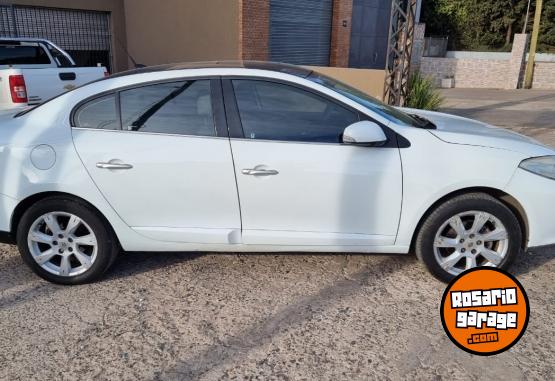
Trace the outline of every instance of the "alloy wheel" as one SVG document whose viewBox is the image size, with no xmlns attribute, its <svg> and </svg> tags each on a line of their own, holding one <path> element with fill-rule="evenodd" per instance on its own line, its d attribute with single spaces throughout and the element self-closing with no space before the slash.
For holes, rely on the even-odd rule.
<svg viewBox="0 0 555 381">
<path fill-rule="evenodd" d="M 449 274 L 457 275 L 466 270 L 480 266 L 498 267 L 506 257 L 509 247 L 509 238 L 507 230 L 501 221 L 492 214 L 482 211 L 469 211 L 454 215 L 443 223 L 436 233 L 433 246 L 435 258 L 439 265 Z"/>
<path fill-rule="evenodd" d="M 29 230 L 27 238 L 28 246 L 31 254 L 36 263 L 43 269 L 52 274 L 65 277 L 73 277 L 84 273 L 94 264 L 98 251 L 98 244 L 97 239 L 93 231 L 87 223 L 79 217 L 73 214 L 65 212 L 51 212 L 41 216 L 34 221 Z"/>
</svg>

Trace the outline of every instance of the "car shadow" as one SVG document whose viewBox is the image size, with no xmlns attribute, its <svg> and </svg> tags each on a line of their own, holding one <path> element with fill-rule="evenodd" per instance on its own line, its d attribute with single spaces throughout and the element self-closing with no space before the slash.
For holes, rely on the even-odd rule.
<svg viewBox="0 0 555 381">
<path fill-rule="evenodd" d="M 212 369 L 231 363 L 240 363 L 249 353 L 258 348 L 266 346 L 274 340 L 276 336 L 286 330 L 298 327 L 314 317 L 316 312 L 328 309 L 336 305 L 339 301 L 360 293 L 363 289 L 367 289 L 379 284 L 396 273 L 403 270 L 415 262 L 408 256 L 394 256 L 376 255 L 379 259 L 374 266 L 368 266 L 345 277 L 339 278 L 329 285 L 312 294 L 306 295 L 283 307 L 259 322 L 248 326 L 243 330 L 235 334 L 220 338 L 197 353 L 190 353 L 187 357 L 179 359 L 176 366 L 163 371 L 161 375 L 154 379 L 201 379 Z M 296 253 L 288 253 L 284 255 L 296 255 Z M 327 254 L 315 254 L 324 256 Z"/>
<path fill-rule="evenodd" d="M 30 283 L 37 279 L 36 275 L 30 270 L 19 255 L 15 255 L 0 259 L 0 291 L 4 291 L 14 287 L 25 285 Z"/>
<path fill-rule="evenodd" d="M 555 259 L 555 245 L 551 245 L 549 246 L 545 246 L 529 250 L 522 255 L 518 256 L 510 270 L 515 276 L 519 276 L 527 274 L 534 271 L 534 270 L 543 266 Z"/>
<path fill-rule="evenodd" d="M 49 296 L 69 286 L 63 286 L 52 284 L 38 278 L 23 262 L 19 256 L 12 256 L 0 259 L 0 291 L 6 291 L 17 288 L 16 292 L 7 294 L 0 297 L 0 309 L 9 307 L 41 297 Z M 161 269 L 165 269 L 215 253 L 193 252 L 121 252 L 111 268 L 97 283 L 103 283 L 126 278 Z M 529 251 L 517 258 L 510 271 L 516 276 L 520 276 L 530 273 L 555 259 L 555 245 L 539 248 Z M 406 256 L 350 253 L 345 255 L 354 256 L 364 256 L 383 257 L 378 260 L 386 262 L 390 259 L 395 262 L 402 258 L 407 259 L 400 262 L 402 267 L 409 265 L 418 265 L 413 255 Z M 314 253 L 300 253 L 240 253 L 243 257 L 266 255 L 270 256 L 281 255 L 288 256 L 305 255 L 325 257 L 338 254 Z M 220 255 L 237 255 L 237 253 L 216 253 Z"/>
<path fill-rule="evenodd" d="M 0 260 L 0 309 L 12 308 L 20 304 L 41 298 L 49 297 L 70 286 L 66 286 L 50 283 L 38 277 L 23 261 L 20 256 L 11 256 Z M 132 253 L 122 252 L 107 273 L 95 283 L 100 284 L 115 280 L 134 276 L 163 268 L 169 268 L 180 263 L 196 259 L 204 255 L 197 253 L 148 253 L 144 252 Z M 80 287 L 89 287 L 86 284 Z"/>
<path fill-rule="evenodd" d="M 169 268 L 175 265 L 200 258 L 207 254 L 196 252 L 121 252 L 109 270 L 99 282 L 104 282 L 120 278 L 130 277 L 164 268 Z"/>
</svg>

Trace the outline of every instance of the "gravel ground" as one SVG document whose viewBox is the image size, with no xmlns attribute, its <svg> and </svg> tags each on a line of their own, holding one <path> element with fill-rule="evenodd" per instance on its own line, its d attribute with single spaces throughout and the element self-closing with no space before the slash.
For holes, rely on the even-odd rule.
<svg viewBox="0 0 555 381">
<path fill-rule="evenodd" d="M 445 286 L 430 277 L 413 256 L 299 255 L 225 255 L 128 253 L 121 256 L 105 280 L 95 284 L 73 287 L 56 286 L 38 279 L 23 264 L 14 248 L 0 245 L 0 379 L 11 380 L 51 379 L 72 380 L 97 380 L 266 379 L 550 379 L 555 371 L 555 328 L 552 323 L 555 287 L 553 274 L 555 270 L 554 249 L 528 254 L 519 260 L 514 271 L 528 292 L 531 303 L 531 318 L 528 330 L 519 343 L 508 352 L 489 358 L 466 354 L 454 346 L 443 332 L 438 313 L 440 298 Z"/>
<path fill-rule="evenodd" d="M 444 334 L 438 313 L 440 300 L 445 285 L 433 279 L 412 256 L 350 255 L 238 255 L 179 253 L 123 253 L 104 280 L 90 285 L 71 287 L 55 286 L 39 279 L 24 266 L 14 246 L 0 245 L 0 380 L 90 380 L 285 379 L 356 379 L 549 380 L 555 372 L 555 326 L 552 319 L 555 313 L 555 248 L 546 248 L 520 257 L 512 270 L 527 290 L 531 305 L 531 317 L 527 332 L 518 344 L 505 353 L 491 357 L 473 356 L 458 349 Z M 528 129 L 528 133 L 552 141 L 554 133 L 544 129 Z"/>
</svg>

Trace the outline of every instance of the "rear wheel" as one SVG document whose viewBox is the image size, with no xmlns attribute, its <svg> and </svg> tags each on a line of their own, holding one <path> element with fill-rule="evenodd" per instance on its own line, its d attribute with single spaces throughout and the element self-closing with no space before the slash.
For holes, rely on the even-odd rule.
<svg viewBox="0 0 555 381">
<path fill-rule="evenodd" d="M 489 195 L 481 193 L 473 193 L 455 197 L 438 206 L 425 220 L 417 236 L 415 247 L 417 256 L 434 276 L 443 281 L 449 281 L 464 271 L 481 266 L 507 269 L 521 251 L 522 243 L 522 233 L 518 220 L 509 208 L 501 202 Z"/>
<path fill-rule="evenodd" d="M 35 273 L 51 282 L 63 284 L 79 284 L 94 281 L 104 274 L 117 255 L 118 247 L 111 229 L 94 210 L 84 203 L 68 198 L 53 197 L 39 201 L 27 210 L 20 221 L 17 232 L 17 243 L 22 257 Z"/>
</svg>

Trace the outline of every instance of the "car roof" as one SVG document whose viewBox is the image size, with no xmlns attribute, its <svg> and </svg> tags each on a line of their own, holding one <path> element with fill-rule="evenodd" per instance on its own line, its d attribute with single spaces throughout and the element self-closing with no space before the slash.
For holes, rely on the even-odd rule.
<svg viewBox="0 0 555 381">
<path fill-rule="evenodd" d="M 179 70 L 217 68 L 235 68 L 254 69 L 278 72 L 297 76 L 303 78 L 308 77 L 312 72 L 312 70 L 299 66 L 289 64 L 263 61 L 246 61 L 218 61 L 196 62 L 180 63 L 143 67 L 122 72 L 111 75 L 110 78 L 124 77 L 129 75 L 168 71 Z"/>
</svg>

